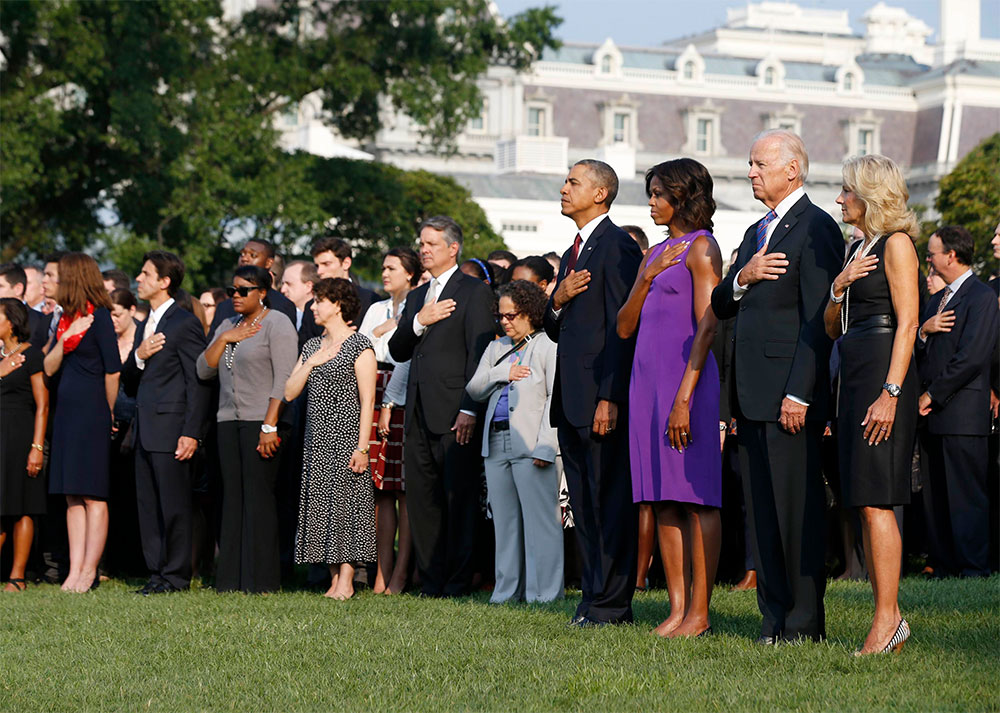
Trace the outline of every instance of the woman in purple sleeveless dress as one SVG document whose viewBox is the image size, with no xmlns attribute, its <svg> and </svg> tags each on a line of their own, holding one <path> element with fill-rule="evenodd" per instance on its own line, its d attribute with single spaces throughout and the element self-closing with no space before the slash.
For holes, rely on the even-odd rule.
<svg viewBox="0 0 1000 713">
<path fill-rule="evenodd" d="M 719 373 L 710 349 L 717 322 L 710 306 L 711 292 L 721 280 L 721 250 L 710 232 L 715 208 L 712 179 L 703 164 L 683 158 L 656 165 L 645 174 L 652 221 L 669 229 L 669 238 L 648 251 L 629 297 L 618 316 L 618 334 L 624 338 L 637 333 L 629 396 L 629 433 L 634 502 L 652 503 L 656 516 L 658 540 L 667 578 L 671 614 L 653 631 L 665 637 L 698 636 L 711 632 L 708 608 L 721 544 L 721 454 L 718 435 Z"/>
</svg>

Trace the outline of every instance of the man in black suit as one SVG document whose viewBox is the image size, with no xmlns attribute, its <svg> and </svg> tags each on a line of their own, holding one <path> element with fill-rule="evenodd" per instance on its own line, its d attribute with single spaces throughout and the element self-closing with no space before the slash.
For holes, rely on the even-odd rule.
<svg viewBox="0 0 1000 713">
<path fill-rule="evenodd" d="M 12 298 L 22 301 L 28 309 L 29 325 L 29 340 L 31 345 L 41 350 L 46 346 L 50 319 L 47 316 L 31 308 L 24 299 L 27 285 L 27 276 L 25 270 L 20 266 L 14 263 L 5 263 L 0 266 L 0 298 Z"/>
<path fill-rule="evenodd" d="M 767 215 L 747 230 L 735 262 L 712 296 L 713 309 L 720 320 L 735 317 L 732 384 L 742 471 L 757 579 L 758 604 L 763 616 L 760 644 L 803 638 L 818 640 L 825 636 L 824 491 L 820 462 L 822 432 L 829 415 L 829 355 L 831 344 L 824 331 L 823 314 L 832 281 L 841 269 L 845 243 L 835 220 L 809 201 L 802 187 L 808 172 L 808 158 L 800 137 L 788 131 L 774 130 L 761 133 L 751 147 L 748 173 L 755 198 L 769 208 Z"/>
<path fill-rule="evenodd" d="M 358 284 L 352 277 L 350 273 L 353 251 L 348 243 L 338 238 L 324 237 L 314 243 L 311 251 L 318 279 L 339 278 L 350 280 L 356 287 L 361 304 L 354 326 L 360 326 L 368 309 L 372 303 L 379 300 L 376 293 Z M 300 350 L 308 339 L 322 335 L 323 329 L 316 324 L 312 309 L 313 300 L 311 298 L 304 307 L 299 331 L 299 342 Z"/>
<path fill-rule="evenodd" d="M 249 265 L 255 265 L 271 272 L 276 256 L 274 245 L 264 239 L 254 238 L 246 242 L 239 255 L 238 266 Z M 266 291 L 270 308 L 289 317 L 293 325 L 297 325 L 297 315 L 295 305 L 277 289 L 281 285 L 274 285 Z M 218 304 L 212 322 L 209 332 L 209 339 L 213 338 L 217 328 L 224 320 L 236 316 L 231 297 Z"/>
<path fill-rule="evenodd" d="M 471 588 L 473 546 L 479 495 L 477 473 L 483 468 L 480 454 L 482 406 L 464 392 L 485 349 L 495 336 L 492 291 L 482 282 L 459 271 L 457 262 L 462 248 L 462 229 L 450 217 L 436 216 L 421 223 L 419 252 L 422 266 L 432 274 L 432 280 L 411 292 L 388 349 L 396 361 L 410 360 L 405 412 L 404 458 L 407 483 L 407 505 L 423 595 L 432 596 L 462 596 Z"/>
<path fill-rule="evenodd" d="M 145 254 L 143 267 L 136 279 L 139 297 L 149 302 L 150 316 L 137 327 L 133 351 L 125 365 L 126 392 L 136 396 L 135 447 L 136 494 L 144 559 L 151 577 L 139 593 L 144 595 L 187 589 L 190 583 L 192 564 L 192 460 L 207 427 L 210 388 L 196 378 L 195 362 L 207 344 L 200 319 L 180 308 L 173 299 L 183 280 L 184 266 L 179 257 L 169 252 L 156 250 Z"/>
<path fill-rule="evenodd" d="M 927 260 L 948 285 L 930 298 L 925 308 L 917 342 L 917 352 L 922 394 L 919 399 L 920 414 L 927 417 L 925 447 L 930 462 L 923 497 L 929 502 L 932 564 L 934 572 L 976 577 L 989 575 L 989 552 L 988 439 L 991 427 L 990 398 L 990 370 L 1000 322 L 996 294 L 976 277 L 970 266 L 975 244 L 967 229 L 946 225 L 929 238 Z"/>
<path fill-rule="evenodd" d="M 573 244 L 561 258 L 557 284 L 544 317 L 545 333 L 558 344 L 557 369 L 550 413 L 552 425 L 556 427 L 576 526 L 580 540 L 582 600 L 570 624 L 581 627 L 631 622 L 637 563 L 637 533 L 636 508 L 633 503 L 627 436 L 627 400 L 634 340 L 622 340 L 616 333 L 617 313 L 626 300 L 642 260 L 642 252 L 633 239 L 606 216 L 618 190 L 618 179 L 611 166 L 596 160 L 582 160 L 572 167 L 561 190 L 561 212 L 579 228 Z"/>
</svg>

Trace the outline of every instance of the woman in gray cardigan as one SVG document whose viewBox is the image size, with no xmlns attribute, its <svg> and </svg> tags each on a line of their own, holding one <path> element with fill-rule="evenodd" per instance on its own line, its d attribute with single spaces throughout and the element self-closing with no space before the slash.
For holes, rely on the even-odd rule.
<svg viewBox="0 0 1000 713">
<path fill-rule="evenodd" d="M 496 539 L 495 577 L 496 583 L 490 602 L 497 603 L 513 600 L 545 602 L 563 597 L 563 537 L 558 500 L 558 476 L 554 463 L 557 451 L 557 431 L 548 423 L 556 365 L 556 345 L 540 330 L 547 300 L 543 291 L 533 283 L 517 279 L 499 289 L 499 317 L 506 336 L 494 341 L 486 350 L 466 390 L 475 401 L 488 401 L 482 447 Z"/>
<path fill-rule="evenodd" d="M 277 424 L 283 405 L 284 387 L 297 358 L 297 334 L 288 316 L 269 308 L 267 290 L 272 284 L 268 270 L 251 265 L 237 267 L 231 287 L 227 288 L 236 316 L 220 323 L 210 344 L 198 358 L 197 372 L 200 379 L 219 378 L 218 438 L 222 484 L 222 515 L 216 583 L 216 591 L 268 592 L 278 590 L 280 583 L 277 510 L 275 496 L 280 441 Z"/>
</svg>

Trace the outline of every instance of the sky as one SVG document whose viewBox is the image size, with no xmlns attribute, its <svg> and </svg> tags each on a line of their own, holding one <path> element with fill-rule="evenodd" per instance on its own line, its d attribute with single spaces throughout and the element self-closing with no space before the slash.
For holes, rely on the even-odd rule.
<svg viewBox="0 0 1000 713">
<path fill-rule="evenodd" d="M 553 5 L 558 7 L 557 13 L 564 21 L 557 31 L 557 36 L 564 41 L 600 43 L 610 36 L 620 46 L 656 46 L 664 42 L 725 24 L 727 8 L 745 6 L 745 0 L 494 0 L 502 15 L 507 17 L 530 7 Z M 800 6 L 830 10 L 847 10 L 852 27 L 860 34 L 864 31 L 860 17 L 879 0 L 796 0 Z M 939 0 L 887 0 L 886 5 L 905 8 L 910 14 L 922 20 L 936 32 L 939 26 Z M 1000 38 L 1000 0 L 981 0 L 981 27 L 983 37 Z"/>
</svg>

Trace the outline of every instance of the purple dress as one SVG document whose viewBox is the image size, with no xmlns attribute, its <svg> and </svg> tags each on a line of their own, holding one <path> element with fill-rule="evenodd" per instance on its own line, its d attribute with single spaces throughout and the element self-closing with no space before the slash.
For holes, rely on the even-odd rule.
<svg viewBox="0 0 1000 713">
<path fill-rule="evenodd" d="M 693 309 L 693 277 L 684 264 L 690 245 L 679 258 L 682 262 L 665 270 L 655 277 L 641 311 L 630 383 L 629 404 L 629 438 L 634 502 L 673 501 L 721 507 L 721 457 L 718 425 L 720 388 L 718 369 L 713 354 L 709 353 L 690 402 L 690 422 L 693 441 L 682 453 L 672 449 L 666 431 L 671 409 L 688 362 L 697 326 Z M 667 240 L 651 248 L 649 259 L 653 260 L 668 246 Z M 683 237 L 693 242 L 701 234 L 711 234 L 701 229 Z"/>
</svg>

